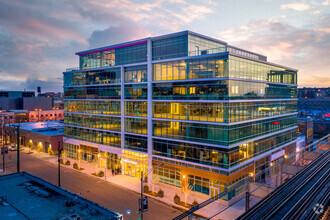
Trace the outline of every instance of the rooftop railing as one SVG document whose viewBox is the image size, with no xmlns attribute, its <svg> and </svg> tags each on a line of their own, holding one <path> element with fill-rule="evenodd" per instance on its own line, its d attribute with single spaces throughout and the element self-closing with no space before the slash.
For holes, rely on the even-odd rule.
<svg viewBox="0 0 330 220">
<path fill-rule="evenodd" d="M 68 68 L 67 67 L 66 72 L 68 72 L 76 70 L 80 70 L 80 68 L 78 67 L 74 67 L 72 68 Z"/>
</svg>

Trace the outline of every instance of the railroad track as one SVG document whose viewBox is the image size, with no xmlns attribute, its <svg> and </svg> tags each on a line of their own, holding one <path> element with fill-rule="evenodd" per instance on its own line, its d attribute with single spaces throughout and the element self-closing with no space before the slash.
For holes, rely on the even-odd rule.
<svg viewBox="0 0 330 220">
<path fill-rule="evenodd" d="M 324 188 L 324 186 L 329 186 L 330 172 L 329 168 L 315 183 L 313 183 L 312 187 L 307 190 L 307 191 L 284 216 L 283 218 L 286 219 L 297 219 L 301 217 L 304 212 L 308 209 L 314 200 L 323 190 L 324 189 L 328 188 L 329 189 L 328 187 Z"/>
<path fill-rule="evenodd" d="M 325 191 L 320 193 L 321 196 L 316 200 L 312 203 L 314 204 L 318 204 L 318 205 L 308 209 L 300 216 L 299 220 L 306 219 L 320 219 L 325 214 L 326 214 L 328 208 L 326 207 L 329 207 L 330 199 L 330 184 L 328 183 Z"/>
<path fill-rule="evenodd" d="M 239 219 L 298 219 L 303 216 L 314 215 L 310 209 L 311 204 L 314 204 L 318 193 L 325 191 L 324 189 L 329 189 L 329 185 L 330 167 L 329 160 L 330 162 L 330 150 L 317 158 L 311 163 L 305 167 L 293 177 L 276 189 L 248 211 L 238 218 Z M 329 201 L 329 196 L 319 198 L 319 204 L 324 204 Z"/>
</svg>

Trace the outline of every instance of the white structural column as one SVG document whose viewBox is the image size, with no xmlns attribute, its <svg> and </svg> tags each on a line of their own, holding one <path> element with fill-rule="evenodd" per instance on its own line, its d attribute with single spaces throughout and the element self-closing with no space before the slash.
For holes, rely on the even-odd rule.
<svg viewBox="0 0 330 220">
<path fill-rule="evenodd" d="M 150 38 L 149 38 L 147 42 L 147 80 L 148 78 L 147 87 L 147 107 L 148 121 L 147 125 L 148 135 L 147 139 L 148 149 L 148 170 L 149 172 L 152 168 L 152 42 Z M 151 171 L 148 177 L 148 182 L 150 183 L 152 179 L 152 173 Z"/>
<path fill-rule="evenodd" d="M 124 93 L 124 68 L 125 67 L 121 66 L 121 103 L 120 109 L 121 107 L 121 145 L 122 153 L 123 155 L 124 146 L 125 142 L 124 137 L 124 133 L 125 127 L 124 129 L 125 123 L 125 117 L 124 119 L 125 111 Z M 124 174 L 124 163 L 121 163 L 121 166 L 122 174 Z"/>
</svg>

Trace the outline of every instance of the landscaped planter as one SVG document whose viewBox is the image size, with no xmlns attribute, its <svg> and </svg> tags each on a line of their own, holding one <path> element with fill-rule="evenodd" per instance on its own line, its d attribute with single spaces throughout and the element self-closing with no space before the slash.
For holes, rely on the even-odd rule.
<svg viewBox="0 0 330 220">
<path fill-rule="evenodd" d="M 98 173 L 92 173 L 92 175 L 99 177 L 104 177 L 104 173 L 105 172 L 101 171 Z"/>
<path fill-rule="evenodd" d="M 80 167 L 79 169 L 77 163 L 74 163 L 73 166 L 74 169 L 80 170 L 84 170 L 84 169 Z"/>
<path fill-rule="evenodd" d="M 158 194 L 158 197 L 163 198 L 164 196 L 164 191 L 160 189 L 157 194 Z"/>
</svg>

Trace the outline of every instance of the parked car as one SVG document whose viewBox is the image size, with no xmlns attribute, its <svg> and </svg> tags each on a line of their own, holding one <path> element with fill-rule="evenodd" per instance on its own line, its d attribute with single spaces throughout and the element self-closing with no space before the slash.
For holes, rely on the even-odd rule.
<svg viewBox="0 0 330 220">
<path fill-rule="evenodd" d="M 10 146 L 8 147 L 9 151 L 16 151 L 17 150 L 16 146 Z"/>
</svg>

